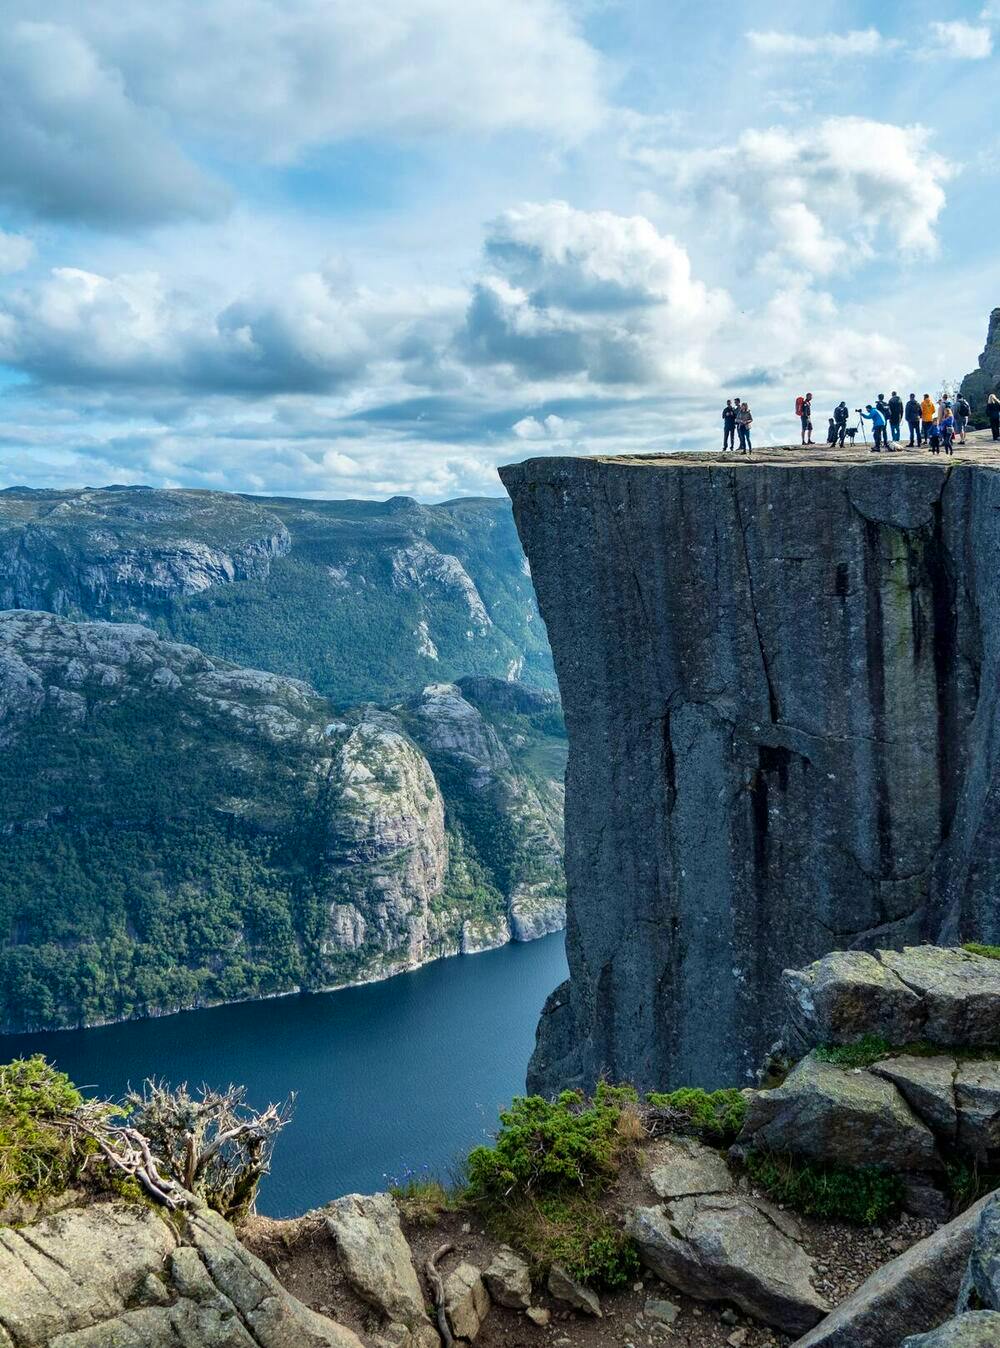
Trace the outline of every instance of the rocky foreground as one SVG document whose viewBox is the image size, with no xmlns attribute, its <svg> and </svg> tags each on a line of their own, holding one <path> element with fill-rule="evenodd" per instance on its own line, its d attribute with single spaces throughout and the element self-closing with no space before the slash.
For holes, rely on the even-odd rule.
<svg viewBox="0 0 1000 1348">
<path fill-rule="evenodd" d="M 469 1157 L 469 1188 L 459 1195 L 420 1183 L 377 1195 L 349 1195 L 291 1222 L 249 1216 L 237 1232 L 193 1195 L 175 1212 L 78 1187 L 1 1210 L 0 1263 L 0 1344 L 5 1348 L 177 1348 L 309 1348 L 433 1348 L 439 1345 L 673 1348 L 957 1348 L 1000 1343 L 1000 1194 L 990 1194 L 1000 1169 L 1000 959 L 975 951 L 918 946 L 899 952 L 836 952 L 782 981 L 788 1022 L 762 1088 L 709 1094 L 687 1090 L 646 1096 L 605 1087 L 591 1105 L 571 1094 L 552 1104 L 527 1100 L 506 1116 L 495 1149 L 479 1149 Z"/>
</svg>

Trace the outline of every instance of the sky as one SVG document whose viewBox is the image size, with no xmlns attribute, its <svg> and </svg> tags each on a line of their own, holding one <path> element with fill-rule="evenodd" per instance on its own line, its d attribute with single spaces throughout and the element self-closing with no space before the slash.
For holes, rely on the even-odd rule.
<svg viewBox="0 0 1000 1348">
<path fill-rule="evenodd" d="M 112 6 L 92 0 L 5 0 L 0 87 L 0 487 L 140 483 L 290 495 L 379 498 L 402 493 L 430 501 L 501 492 L 495 466 L 534 455 L 717 447 L 722 401 L 739 393 L 751 404 L 759 444 L 795 438 L 794 396 L 813 391 L 818 431 L 842 395 L 852 407 L 883 392 L 936 391 L 974 367 L 1000 297 L 1000 3 L 697 3 L 637 0 L 154 0 Z"/>
</svg>

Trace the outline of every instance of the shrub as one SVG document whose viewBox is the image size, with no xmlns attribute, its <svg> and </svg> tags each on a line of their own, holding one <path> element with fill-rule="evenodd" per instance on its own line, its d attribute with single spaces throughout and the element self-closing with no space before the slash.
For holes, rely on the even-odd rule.
<svg viewBox="0 0 1000 1348">
<path fill-rule="evenodd" d="M 508 1198 L 515 1194 L 556 1192 L 568 1188 L 583 1188 L 595 1180 L 613 1175 L 623 1142 L 618 1130 L 623 1105 L 633 1105 L 637 1097 L 632 1088 L 600 1086 L 589 1104 L 581 1092 L 566 1091 L 551 1102 L 537 1096 L 517 1098 L 500 1116 L 501 1125 L 494 1147 L 478 1147 L 471 1152 L 468 1161 L 470 1197 Z"/>
<path fill-rule="evenodd" d="M 635 1245 L 593 1199 L 578 1193 L 523 1200 L 500 1208 L 487 1215 L 487 1225 L 493 1235 L 520 1250 L 528 1258 L 535 1279 L 544 1279 L 553 1263 L 561 1264 L 572 1277 L 599 1290 L 613 1291 L 629 1285 L 641 1270 Z"/>
<path fill-rule="evenodd" d="M 867 1034 L 854 1043 L 840 1046 L 823 1046 L 815 1050 L 815 1055 L 819 1060 L 846 1068 L 865 1068 L 893 1052 L 893 1048 L 886 1039 L 879 1035 Z"/>
<path fill-rule="evenodd" d="M 93 1145 L 77 1139 L 70 1125 L 83 1099 L 65 1074 L 57 1071 L 39 1055 L 25 1059 L 18 1059 L 0 1066 L 0 1209 L 13 1200 L 24 1199 L 31 1200 L 61 1191 L 75 1181 L 86 1158 L 94 1149 Z"/>
<path fill-rule="evenodd" d="M 748 1155 L 745 1162 L 748 1173 L 767 1193 L 770 1198 L 804 1214 L 850 1222 L 859 1225 L 871 1225 L 897 1211 L 903 1202 L 904 1186 L 899 1176 L 868 1167 L 849 1169 L 794 1162 L 789 1158 L 756 1151 Z"/>
<path fill-rule="evenodd" d="M 647 1096 L 647 1102 L 653 1109 L 667 1116 L 667 1125 L 673 1131 L 691 1130 L 713 1140 L 722 1142 L 735 1140 L 743 1125 L 747 1107 L 746 1097 L 740 1089 L 730 1088 L 709 1092 L 699 1088 L 686 1088 L 667 1093 L 650 1092 Z"/>
</svg>

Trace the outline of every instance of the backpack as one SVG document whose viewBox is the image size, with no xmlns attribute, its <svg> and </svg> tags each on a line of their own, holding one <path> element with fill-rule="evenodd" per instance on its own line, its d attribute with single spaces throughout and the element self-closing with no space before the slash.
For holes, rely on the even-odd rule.
<svg viewBox="0 0 1000 1348">
<path fill-rule="evenodd" d="M 968 416 L 971 412 L 971 407 L 968 401 L 964 396 L 960 396 L 956 403 L 956 411 L 963 416 Z"/>
<path fill-rule="evenodd" d="M 796 399 L 795 404 L 795 414 L 801 417 L 803 413 L 805 402 L 803 395 L 799 395 Z"/>
</svg>

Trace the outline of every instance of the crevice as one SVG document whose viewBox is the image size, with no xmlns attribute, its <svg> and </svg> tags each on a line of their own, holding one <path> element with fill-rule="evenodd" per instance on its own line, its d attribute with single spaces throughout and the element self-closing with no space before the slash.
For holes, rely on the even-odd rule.
<svg viewBox="0 0 1000 1348">
<path fill-rule="evenodd" d="M 780 722 L 780 708 L 759 623 L 746 535 L 746 526 L 743 517 L 735 475 L 731 475 L 730 480 L 733 496 L 735 515 L 741 538 L 743 558 L 746 575 L 751 619 L 756 637 L 763 671 L 767 687 L 770 716 L 772 724 Z"/>
</svg>

